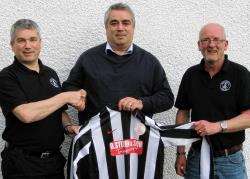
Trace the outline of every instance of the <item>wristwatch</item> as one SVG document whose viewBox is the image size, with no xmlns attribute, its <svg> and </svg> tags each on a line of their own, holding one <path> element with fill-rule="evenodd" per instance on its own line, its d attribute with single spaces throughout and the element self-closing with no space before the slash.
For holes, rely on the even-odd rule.
<svg viewBox="0 0 250 179">
<path fill-rule="evenodd" d="M 222 130 L 221 132 L 223 133 L 226 132 L 226 131 L 228 127 L 227 121 L 225 120 L 221 121 L 220 122 L 220 126 Z"/>
</svg>

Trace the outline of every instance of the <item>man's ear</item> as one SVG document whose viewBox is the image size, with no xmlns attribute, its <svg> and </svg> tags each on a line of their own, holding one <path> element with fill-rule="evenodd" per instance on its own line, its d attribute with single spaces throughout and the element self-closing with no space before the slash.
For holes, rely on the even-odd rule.
<svg viewBox="0 0 250 179">
<path fill-rule="evenodd" d="M 13 43 L 15 42 L 10 42 L 10 46 L 13 52 L 13 46 L 14 44 Z"/>
<path fill-rule="evenodd" d="M 228 49 L 229 45 L 228 40 L 226 40 L 225 43 L 224 50 L 226 51 Z"/>
<path fill-rule="evenodd" d="M 201 46 L 200 41 L 197 42 L 198 50 L 201 51 Z"/>
</svg>

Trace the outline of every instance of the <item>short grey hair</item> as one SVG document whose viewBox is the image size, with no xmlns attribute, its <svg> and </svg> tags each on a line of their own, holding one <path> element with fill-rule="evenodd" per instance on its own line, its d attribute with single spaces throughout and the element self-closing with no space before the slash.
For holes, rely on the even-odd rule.
<svg viewBox="0 0 250 179">
<path fill-rule="evenodd" d="M 123 3 L 118 3 L 111 5 L 105 13 L 104 20 L 105 28 L 108 24 L 109 16 L 112 10 L 123 10 L 127 11 L 131 14 L 132 18 L 132 22 L 134 27 L 135 25 L 135 19 L 134 12 L 132 10 L 127 4 Z"/>
<path fill-rule="evenodd" d="M 16 36 L 16 31 L 22 29 L 32 29 L 36 30 L 39 37 L 40 39 L 41 37 L 40 29 L 37 23 L 32 20 L 28 19 L 20 19 L 18 20 L 13 24 L 11 28 L 10 35 L 11 41 L 10 39 L 11 45 L 14 41 Z"/>
</svg>

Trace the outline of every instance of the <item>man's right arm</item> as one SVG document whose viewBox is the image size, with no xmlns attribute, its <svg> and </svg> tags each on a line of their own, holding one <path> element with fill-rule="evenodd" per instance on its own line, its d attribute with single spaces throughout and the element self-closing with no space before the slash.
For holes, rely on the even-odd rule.
<svg viewBox="0 0 250 179">
<path fill-rule="evenodd" d="M 186 168 L 186 159 L 185 146 L 178 146 L 177 149 L 176 158 L 175 169 L 177 174 L 181 176 L 184 176 Z M 176 124 L 182 124 L 188 121 L 189 117 L 189 112 L 191 111 L 187 110 L 179 110 L 177 111 L 176 120 Z"/>
<path fill-rule="evenodd" d="M 30 123 L 41 120 L 45 118 L 66 104 L 70 104 L 71 105 L 79 110 L 84 110 L 85 106 L 85 101 L 86 93 L 83 89 L 78 91 L 61 93 L 55 96 L 48 99 L 35 102 L 33 102 L 22 104 L 16 107 L 12 110 L 13 114 L 20 120 L 25 123 Z"/>
<path fill-rule="evenodd" d="M 82 65 L 82 57 L 80 56 L 73 68 L 72 68 L 68 77 L 66 81 L 64 81 L 62 85 L 63 91 L 75 91 L 83 88 L 84 85 L 83 84 L 84 78 L 83 80 L 84 75 L 84 71 Z"/>
</svg>

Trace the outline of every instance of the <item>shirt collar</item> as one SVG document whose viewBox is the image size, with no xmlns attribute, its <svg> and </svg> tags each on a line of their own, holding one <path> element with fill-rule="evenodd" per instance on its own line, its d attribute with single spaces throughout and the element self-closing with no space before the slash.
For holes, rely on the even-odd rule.
<svg viewBox="0 0 250 179">
<path fill-rule="evenodd" d="M 229 67 L 229 63 L 228 56 L 226 53 L 224 56 L 224 62 L 222 67 L 220 71 L 226 72 L 227 70 L 228 72 Z M 204 65 L 205 63 L 204 58 L 203 58 L 200 63 L 199 65 L 199 69 L 202 71 L 205 71 Z"/>
<path fill-rule="evenodd" d="M 36 72 L 32 70 L 26 67 L 26 66 L 19 62 L 17 58 L 16 57 L 15 55 L 14 58 L 14 64 L 19 68 L 27 72 Z M 39 69 L 39 73 L 40 73 L 44 70 L 44 66 L 40 59 L 38 59 Z"/>
<path fill-rule="evenodd" d="M 106 44 L 105 53 L 108 54 L 108 51 L 113 51 L 111 52 L 115 53 L 110 44 L 107 42 Z M 133 43 L 132 43 L 125 53 L 124 55 L 132 54 L 133 52 Z"/>
</svg>

